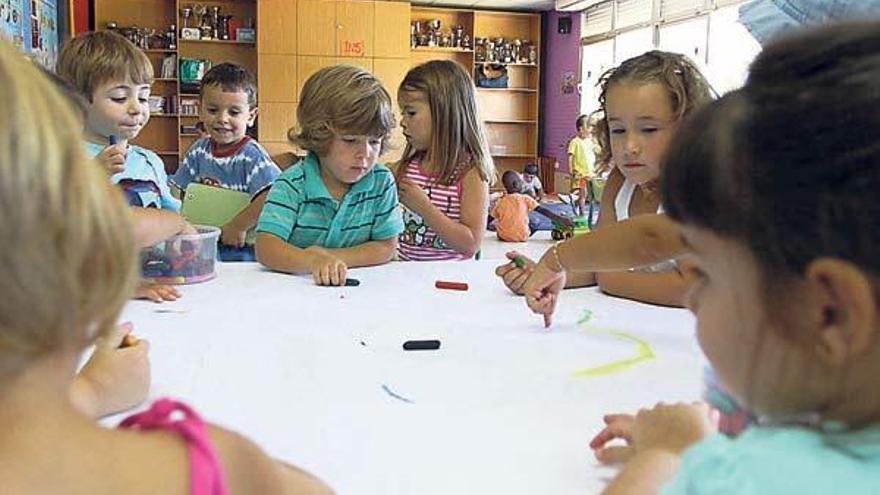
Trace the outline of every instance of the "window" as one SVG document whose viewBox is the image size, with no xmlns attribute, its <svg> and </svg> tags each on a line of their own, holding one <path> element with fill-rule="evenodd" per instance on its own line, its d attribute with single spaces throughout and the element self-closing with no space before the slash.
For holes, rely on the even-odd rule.
<svg viewBox="0 0 880 495">
<path fill-rule="evenodd" d="M 614 65 L 614 39 L 609 39 L 584 46 L 583 52 L 581 84 L 581 114 L 589 114 L 599 108 L 598 98 L 600 91 L 597 86 L 600 76 Z"/>
<path fill-rule="evenodd" d="M 760 45 L 738 21 L 738 8 L 744 1 L 726 0 L 606 0 L 585 10 L 583 15 L 581 113 L 588 113 L 598 108 L 596 83 L 603 72 L 627 59 L 655 48 L 684 54 L 694 61 L 718 93 L 722 94 L 739 87 L 744 83 L 749 65 L 760 50 Z"/>
</svg>

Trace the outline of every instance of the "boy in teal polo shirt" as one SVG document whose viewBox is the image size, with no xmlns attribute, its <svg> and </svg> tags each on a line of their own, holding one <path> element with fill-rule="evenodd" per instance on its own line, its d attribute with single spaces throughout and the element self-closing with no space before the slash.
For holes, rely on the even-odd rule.
<svg viewBox="0 0 880 495">
<path fill-rule="evenodd" d="M 376 160 L 386 148 L 388 134 L 394 125 L 390 96 L 375 77 L 363 69 L 346 65 L 337 65 L 317 71 L 304 84 L 297 111 L 298 128 L 290 132 L 291 141 L 309 152 L 307 157 L 280 175 L 269 192 L 257 226 L 256 255 L 258 261 L 270 269 L 291 273 L 311 272 L 317 285 L 344 285 L 348 267 L 375 265 L 390 261 L 397 247 L 397 236 L 403 228 L 393 174 Z"/>
</svg>

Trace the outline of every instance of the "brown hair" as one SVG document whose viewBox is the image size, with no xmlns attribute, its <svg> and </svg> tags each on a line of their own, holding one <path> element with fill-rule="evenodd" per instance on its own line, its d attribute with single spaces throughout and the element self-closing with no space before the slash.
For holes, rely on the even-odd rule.
<svg viewBox="0 0 880 495">
<path fill-rule="evenodd" d="M 15 247 L 0 251 L 0 294 L 0 378 L 6 379 L 36 359 L 59 350 L 80 350 L 96 337 L 112 327 L 124 302 L 131 293 L 136 276 L 136 253 L 128 211 L 119 193 L 86 155 L 82 145 L 81 124 L 74 115 L 67 100 L 39 70 L 8 43 L 0 42 L 0 105 L 8 110 L 0 116 L 0 222 L 8 239 L 14 240 Z"/>
<path fill-rule="evenodd" d="M 98 86 L 109 81 L 130 79 L 135 85 L 152 84 L 154 77 L 154 69 L 146 54 L 124 37 L 111 31 L 94 31 L 80 34 L 67 42 L 62 49 L 59 58 L 57 69 L 58 74 L 70 82 L 87 100 L 91 101 L 95 90 Z"/>
<path fill-rule="evenodd" d="M 204 76 L 201 81 L 201 91 L 203 96 L 205 87 L 215 85 L 221 87 L 223 91 L 236 92 L 243 92 L 247 94 L 248 103 L 251 108 L 255 107 L 257 103 L 257 91 L 256 80 L 253 74 L 245 67 L 232 63 L 222 63 L 212 67 Z"/>
<path fill-rule="evenodd" d="M 308 78 L 303 87 L 297 109 L 297 127 L 289 129 L 288 138 L 299 147 L 320 154 L 327 153 L 336 133 L 382 137 L 381 154 L 387 150 L 389 133 L 395 126 L 390 96 L 379 80 L 366 70 L 350 65 L 341 64 L 321 69 Z"/>
<path fill-rule="evenodd" d="M 442 171 L 436 181 L 441 184 L 450 185 L 462 177 L 472 167 L 477 167 L 483 181 L 493 184 L 496 178 L 496 170 L 489 152 L 484 128 L 478 112 L 473 81 L 465 70 L 455 62 L 444 60 L 434 60 L 422 64 L 410 70 L 400 84 L 399 92 L 418 92 L 425 96 L 430 108 L 433 132 L 432 142 L 427 151 L 426 161 L 436 166 Z M 404 170 L 405 164 L 416 151 L 408 144 L 397 169 L 398 179 Z M 470 163 L 462 170 L 461 159 L 469 155 Z"/>
<path fill-rule="evenodd" d="M 617 67 L 608 70 L 598 79 L 601 90 L 599 98 L 600 108 L 591 115 L 592 131 L 597 143 L 597 167 L 601 169 L 611 166 L 611 148 L 606 105 L 608 91 L 616 83 L 633 83 L 637 84 L 658 83 L 667 89 L 675 119 L 680 120 L 697 108 L 712 100 L 714 92 L 708 82 L 694 63 L 684 55 L 668 52 L 654 50 L 626 60 Z"/>
</svg>

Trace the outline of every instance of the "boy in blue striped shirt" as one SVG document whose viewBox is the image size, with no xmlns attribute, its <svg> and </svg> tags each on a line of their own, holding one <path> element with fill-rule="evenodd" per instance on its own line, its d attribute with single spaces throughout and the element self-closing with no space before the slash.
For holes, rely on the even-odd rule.
<svg viewBox="0 0 880 495">
<path fill-rule="evenodd" d="M 257 115 L 255 78 L 246 68 L 232 63 L 224 63 L 215 66 L 205 74 L 201 82 L 200 100 L 200 115 L 208 136 L 196 140 L 189 149 L 176 173 L 170 178 L 170 182 L 183 191 L 190 183 L 195 182 L 249 194 L 251 198 L 251 203 L 222 227 L 219 250 L 219 258 L 224 261 L 255 261 L 254 248 L 245 244 L 246 233 L 255 226 L 265 199 L 265 194 L 280 171 L 263 147 L 255 140 L 246 135 L 247 129 L 252 126 Z"/>
<path fill-rule="evenodd" d="M 348 267 L 375 265 L 390 261 L 397 247 L 397 237 L 403 227 L 393 175 L 385 166 L 376 163 L 380 154 L 385 151 L 389 134 L 394 125 L 390 96 L 375 77 L 363 69 L 346 65 L 337 65 L 319 70 L 305 82 L 297 111 L 298 128 L 290 130 L 290 140 L 308 152 L 308 156 L 281 174 L 270 190 L 257 226 L 256 254 L 258 261 L 270 269 L 291 273 L 311 273 L 317 285 L 344 285 Z"/>
</svg>

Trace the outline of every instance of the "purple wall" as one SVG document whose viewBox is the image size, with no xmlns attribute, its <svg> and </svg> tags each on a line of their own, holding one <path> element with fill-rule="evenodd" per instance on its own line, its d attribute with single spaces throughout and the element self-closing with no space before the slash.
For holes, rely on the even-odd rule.
<svg viewBox="0 0 880 495">
<path fill-rule="evenodd" d="M 563 93 L 563 79 L 566 72 L 575 76 L 575 84 L 579 83 L 580 31 L 581 26 L 580 13 L 554 12 L 547 13 L 543 16 L 545 39 L 541 86 L 543 94 L 543 105 L 541 113 L 541 124 L 542 144 L 540 152 L 542 156 L 555 156 L 559 162 L 558 172 L 568 172 L 567 142 L 576 133 L 575 122 L 579 114 L 580 96 L 577 90 L 570 93 Z M 567 34 L 558 34 L 557 29 L 557 22 L 560 17 L 571 17 L 571 32 Z"/>
</svg>

